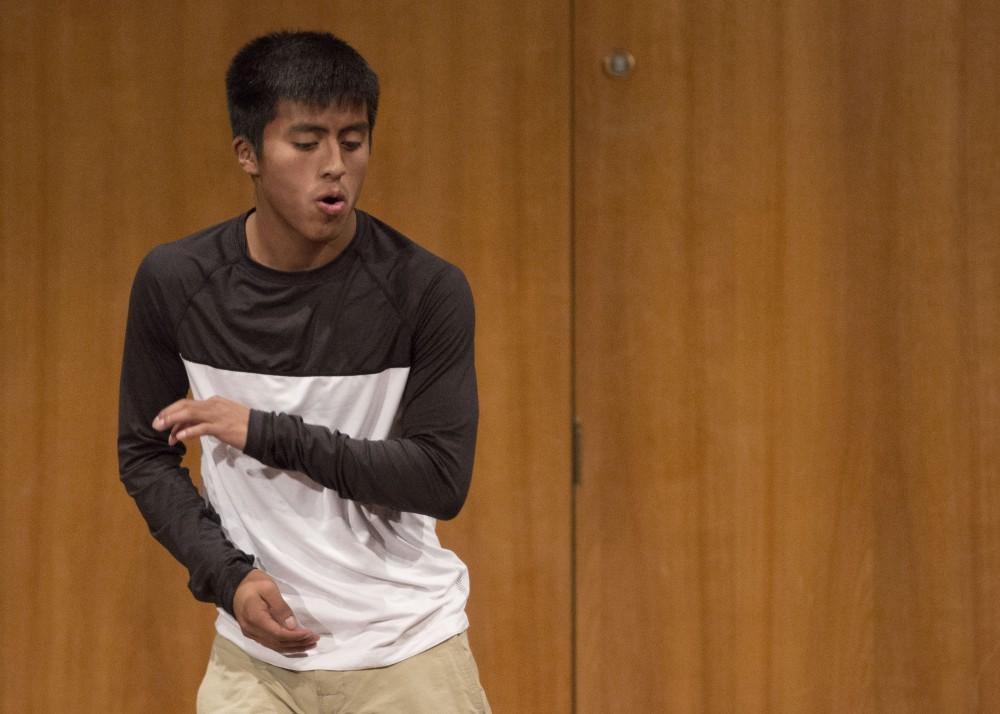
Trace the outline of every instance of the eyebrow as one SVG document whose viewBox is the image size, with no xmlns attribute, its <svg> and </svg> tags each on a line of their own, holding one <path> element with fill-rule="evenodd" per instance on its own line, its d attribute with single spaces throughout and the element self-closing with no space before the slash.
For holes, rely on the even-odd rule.
<svg viewBox="0 0 1000 714">
<path fill-rule="evenodd" d="M 325 135 L 330 133 L 329 128 L 323 125 L 303 122 L 292 125 L 289 129 L 290 132 L 297 133 L 315 133 Z M 343 127 L 339 131 L 337 136 L 352 132 L 356 132 L 367 133 L 370 129 L 370 124 L 366 121 L 362 121 Z"/>
</svg>

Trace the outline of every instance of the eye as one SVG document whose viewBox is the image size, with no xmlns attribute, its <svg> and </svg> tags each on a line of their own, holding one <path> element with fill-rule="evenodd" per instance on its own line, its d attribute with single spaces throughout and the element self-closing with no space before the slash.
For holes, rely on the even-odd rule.
<svg viewBox="0 0 1000 714">
<path fill-rule="evenodd" d="M 317 146 L 317 142 L 309 142 L 303 143 L 297 142 L 293 142 L 294 147 L 301 151 L 309 151 Z"/>
<path fill-rule="evenodd" d="M 363 142 L 357 141 L 342 141 L 341 145 L 345 150 L 349 152 L 353 152 L 360 148 Z"/>
</svg>

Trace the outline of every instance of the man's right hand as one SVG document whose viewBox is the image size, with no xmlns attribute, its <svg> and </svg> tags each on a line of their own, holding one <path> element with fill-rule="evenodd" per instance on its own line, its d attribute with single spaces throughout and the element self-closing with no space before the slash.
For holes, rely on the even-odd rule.
<svg viewBox="0 0 1000 714">
<path fill-rule="evenodd" d="M 283 598 L 275 582 L 263 571 L 255 569 L 246 575 L 237 588 L 233 602 L 234 613 L 244 635 L 263 645 L 284 655 L 298 654 L 312 648 L 318 640 L 318 635 L 299 626 L 290 608 Z"/>
</svg>

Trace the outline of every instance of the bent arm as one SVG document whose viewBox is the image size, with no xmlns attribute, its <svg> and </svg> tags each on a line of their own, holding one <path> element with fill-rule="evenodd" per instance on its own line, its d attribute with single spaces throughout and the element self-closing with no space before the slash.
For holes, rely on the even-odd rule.
<svg viewBox="0 0 1000 714">
<path fill-rule="evenodd" d="M 188 389 L 187 377 L 172 336 L 172 323 L 164 308 L 164 296 L 148 257 L 139 269 L 131 293 L 120 384 L 118 452 L 120 477 L 128 493 L 134 499 L 152 534 L 189 572 L 189 588 L 197 599 L 217 604 L 232 613 L 235 589 L 253 567 L 253 558 L 235 547 L 226 537 L 217 514 L 195 489 L 187 470 L 180 465 L 184 450 L 183 444 L 168 445 L 168 435 L 153 430 L 152 420 L 163 406 L 183 397 Z"/>
<path fill-rule="evenodd" d="M 474 358 L 474 309 L 470 288 L 459 270 L 450 267 L 439 274 L 422 297 L 415 318 L 410 372 L 401 402 L 398 429 L 395 437 L 384 440 L 358 439 L 320 425 L 305 423 L 300 416 L 251 410 L 245 453 L 274 468 L 300 471 L 318 483 L 336 490 L 342 497 L 368 504 L 445 519 L 455 517 L 465 502 L 471 478 L 478 420 L 478 406 Z"/>
</svg>

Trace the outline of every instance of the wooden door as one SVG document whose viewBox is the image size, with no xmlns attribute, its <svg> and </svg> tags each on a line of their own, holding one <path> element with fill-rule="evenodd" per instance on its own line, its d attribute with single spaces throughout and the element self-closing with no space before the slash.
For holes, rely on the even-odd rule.
<svg viewBox="0 0 1000 714">
<path fill-rule="evenodd" d="M 212 635 L 213 608 L 195 603 L 185 588 L 185 573 L 153 539 L 117 480 L 115 445 L 118 370 L 128 289 L 139 260 L 151 247 L 234 215 L 250 205 L 251 193 L 230 152 L 222 77 L 230 58 L 241 45 L 261 32 L 285 28 L 329 29 L 354 43 L 382 76 L 383 96 L 363 206 L 466 270 L 478 307 L 477 357 L 481 388 L 481 436 L 470 500 L 458 520 L 441 526 L 442 541 L 466 560 L 471 569 L 470 635 L 490 697 L 497 712 L 567 712 L 570 699 L 570 635 L 569 4 L 501 1 L 466 3 L 458 0 L 345 2 L 56 2 L 32 2 L 0 1 L 0 201 L 0 291 L 3 323 L 0 407 L 3 572 L 0 623 L 0 710 L 12 712 L 191 712 Z"/>
<path fill-rule="evenodd" d="M 576 699 L 578 712 L 975 712 L 999 710 L 1000 586 L 1000 240 L 1000 103 L 996 89 L 1000 5 L 956 0 L 775 2 L 579 0 L 574 4 L 575 401 L 582 428 L 581 483 L 576 492 Z M 637 63 L 629 77 L 615 79 L 602 72 L 602 59 L 616 47 L 630 51 Z"/>
</svg>

